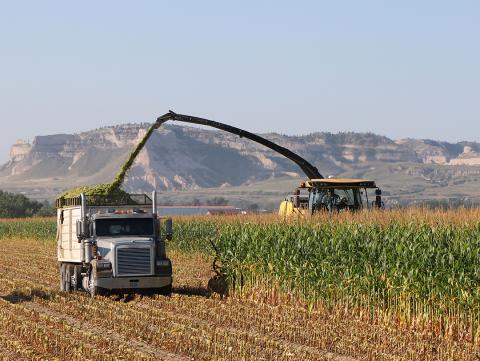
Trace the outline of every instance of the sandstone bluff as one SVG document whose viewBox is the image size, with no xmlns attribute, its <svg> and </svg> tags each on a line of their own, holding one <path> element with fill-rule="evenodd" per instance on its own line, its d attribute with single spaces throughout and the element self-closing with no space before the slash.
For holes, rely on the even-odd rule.
<svg viewBox="0 0 480 361">
<path fill-rule="evenodd" d="M 415 194 L 421 198 L 450 197 L 479 197 L 480 193 L 464 186 L 471 184 L 473 189 L 479 189 L 480 171 L 480 144 L 472 142 L 452 143 L 411 139 L 393 140 L 386 137 L 368 133 L 343 133 L 335 134 L 319 132 L 301 136 L 288 136 L 272 133 L 263 136 L 298 153 L 313 163 L 325 174 L 345 175 L 375 178 L 393 199 L 406 199 Z M 205 188 L 249 186 L 258 182 L 280 179 L 299 179 L 303 177 L 296 165 L 256 143 L 222 132 L 182 126 L 166 125 L 155 132 L 138 157 L 127 178 L 124 188 L 129 192 L 148 191 L 154 188 L 163 191 L 191 191 Z M 38 198 L 38 194 L 52 195 L 77 185 L 109 182 L 135 145 L 144 135 L 150 124 L 125 124 L 74 134 L 61 134 L 35 137 L 31 143 L 20 140 L 11 147 L 10 160 L 0 168 L 0 183 L 4 189 L 19 190 Z M 405 186 L 398 188 L 398 182 Z"/>
</svg>

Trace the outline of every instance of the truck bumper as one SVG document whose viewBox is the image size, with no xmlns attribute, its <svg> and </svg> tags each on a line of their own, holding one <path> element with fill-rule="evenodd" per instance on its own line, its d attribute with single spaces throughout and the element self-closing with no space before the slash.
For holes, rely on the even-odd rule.
<svg viewBox="0 0 480 361">
<path fill-rule="evenodd" d="M 96 278 L 95 283 L 94 281 L 95 286 L 110 290 L 117 289 L 149 289 L 160 288 L 168 286 L 172 284 L 172 276 L 144 276 L 142 277 L 134 277 L 100 278 Z"/>
</svg>

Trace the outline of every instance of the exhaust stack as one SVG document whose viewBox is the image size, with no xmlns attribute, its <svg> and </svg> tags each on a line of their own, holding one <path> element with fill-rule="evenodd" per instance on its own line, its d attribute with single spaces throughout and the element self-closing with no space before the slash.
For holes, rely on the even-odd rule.
<svg viewBox="0 0 480 361">
<path fill-rule="evenodd" d="M 87 215 L 87 206 L 86 197 L 84 193 L 80 193 L 81 205 L 81 222 L 80 226 L 81 234 L 81 247 L 80 245 L 81 259 L 82 263 L 86 261 L 87 259 L 87 254 L 86 250 L 87 246 L 85 243 L 85 237 L 87 233 L 88 223 L 86 213 Z"/>
<path fill-rule="evenodd" d="M 155 216 L 157 213 L 157 194 L 155 189 L 152 193 L 152 212 Z"/>
</svg>

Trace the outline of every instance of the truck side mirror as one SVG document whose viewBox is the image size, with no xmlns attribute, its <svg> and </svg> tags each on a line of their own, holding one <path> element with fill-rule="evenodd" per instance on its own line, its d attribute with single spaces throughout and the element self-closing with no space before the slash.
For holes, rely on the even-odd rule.
<svg viewBox="0 0 480 361">
<path fill-rule="evenodd" d="M 169 218 L 165 220 L 165 231 L 166 239 L 168 240 L 172 240 L 173 238 L 173 222 L 171 218 Z"/>
<path fill-rule="evenodd" d="M 76 235 L 78 240 L 84 239 L 90 237 L 91 231 L 89 222 L 80 220 L 77 220 L 76 225 Z"/>
</svg>

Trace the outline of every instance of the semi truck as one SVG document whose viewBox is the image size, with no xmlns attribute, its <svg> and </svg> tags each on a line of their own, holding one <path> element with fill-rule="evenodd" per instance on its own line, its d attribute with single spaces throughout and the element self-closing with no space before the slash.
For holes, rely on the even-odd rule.
<svg viewBox="0 0 480 361">
<path fill-rule="evenodd" d="M 166 253 L 166 240 L 173 239 L 172 220 L 168 218 L 162 218 L 157 215 L 156 191 L 151 198 L 146 194 L 96 195 L 86 195 L 82 193 L 79 197 L 57 199 L 57 250 L 60 279 L 60 290 L 66 292 L 81 290 L 88 292 L 93 297 L 113 291 L 121 293 L 146 292 L 170 295 L 172 291 L 172 264 Z"/>
</svg>

